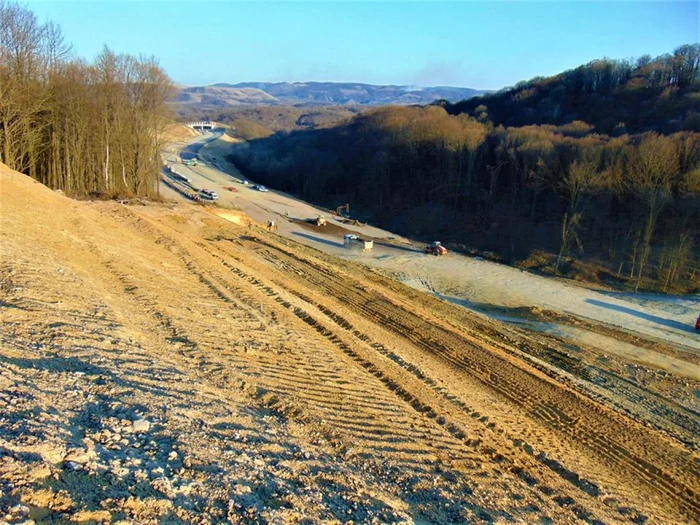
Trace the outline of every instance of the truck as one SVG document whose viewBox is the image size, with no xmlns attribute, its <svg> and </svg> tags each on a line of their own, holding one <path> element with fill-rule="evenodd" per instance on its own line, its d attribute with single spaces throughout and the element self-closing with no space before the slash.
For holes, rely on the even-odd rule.
<svg viewBox="0 0 700 525">
<path fill-rule="evenodd" d="M 200 192 L 203 198 L 214 201 L 218 200 L 218 194 L 215 192 L 211 190 L 205 189 L 200 190 Z"/>
<path fill-rule="evenodd" d="M 344 237 L 344 246 L 349 249 L 360 248 L 363 252 L 370 251 L 373 247 L 373 240 L 369 239 L 364 239 L 355 234 L 346 234 Z"/>
</svg>

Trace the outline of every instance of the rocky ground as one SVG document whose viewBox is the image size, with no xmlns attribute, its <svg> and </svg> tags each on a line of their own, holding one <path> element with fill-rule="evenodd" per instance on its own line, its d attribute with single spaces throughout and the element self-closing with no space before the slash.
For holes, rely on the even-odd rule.
<svg viewBox="0 0 700 525">
<path fill-rule="evenodd" d="M 697 440 L 698 411 L 689 401 L 673 407 L 675 419 L 651 407 L 648 418 L 627 407 L 633 398 L 598 387 L 574 366 L 559 366 L 551 357 L 562 350 L 556 338 L 527 334 L 417 291 L 356 263 L 340 260 L 258 228 L 222 219 L 206 207 L 181 204 L 126 205 L 113 202 L 75 202 L 0 166 L 0 312 L 2 327 L 0 358 L 0 523 L 486 523 L 690 523 L 700 518 Z M 698 384 L 688 377 L 679 379 L 678 392 L 691 392 Z"/>
</svg>

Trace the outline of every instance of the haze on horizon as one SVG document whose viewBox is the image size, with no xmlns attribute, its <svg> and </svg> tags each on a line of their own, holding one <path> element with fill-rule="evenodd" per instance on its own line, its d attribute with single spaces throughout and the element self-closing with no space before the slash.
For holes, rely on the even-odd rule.
<svg viewBox="0 0 700 525">
<path fill-rule="evenodd" d="M 536 76 L 547 76 L 601 58 L 625 58 L 668 53 L 681 44 L 697 42 L 700 31 L 700 9 L 697 1 L 626 2 L 364 2 L 198 2 L 127 2 L 31 1 L 26 4 L 43 21 L 52 20 L 61 25 L 77 55 L 92 59 L 105 44 L 118 53 L 155 55 L 176 83 L 183 85 L 207 85 L 216 83 L 329 81 L 426 86 L 459 86 L 480 89 L 497 89 Z"/>
</svg>

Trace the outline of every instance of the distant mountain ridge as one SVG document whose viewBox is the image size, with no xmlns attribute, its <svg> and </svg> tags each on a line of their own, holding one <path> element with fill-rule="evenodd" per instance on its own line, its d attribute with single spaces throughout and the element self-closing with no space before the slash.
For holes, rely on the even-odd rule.
<svg viewBox="0 0 700 525">
<path fill-rule="evenodd" d="M 201 106 L 218 107 L 249 105 L 393 105 L 428 104 L 437 100 L 445 100 L 455 102 L 486 93 L 486 91 L 469 88 L 444 86 L 422 87 L 403 85 L 377 85 L 358 83 L 312 82 L 294 83 L 284 82 L 245 82 L 236 84 L 220 83 L 209 86 L 185 87 L 180 89 L 174 100 L 175 103 Z"/>
</svg>

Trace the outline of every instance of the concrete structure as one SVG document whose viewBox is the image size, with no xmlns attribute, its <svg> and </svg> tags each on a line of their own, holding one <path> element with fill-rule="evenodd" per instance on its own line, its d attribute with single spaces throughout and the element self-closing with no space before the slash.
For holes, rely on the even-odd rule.
<svg viewBox="0 0 700 525">
<path fill-rule="evenodd" d="M 216 122 L 209 121 L 198 121 L 196 122 L 188 122 L 186 125 L 191 128 L 196 129 L 210 129 L 208 130 L 215 129 L 217 126 Z"/>
</svg>

